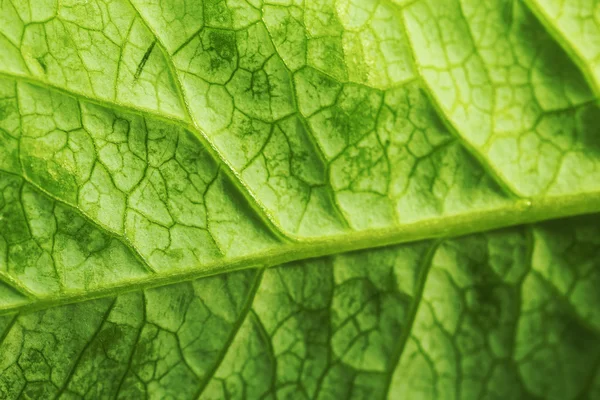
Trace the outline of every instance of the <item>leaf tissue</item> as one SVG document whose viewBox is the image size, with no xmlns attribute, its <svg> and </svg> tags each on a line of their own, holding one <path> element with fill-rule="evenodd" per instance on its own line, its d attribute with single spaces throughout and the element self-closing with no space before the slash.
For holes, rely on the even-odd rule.
<svg viewBox="0 0 600 400">
<path fill-rule="evenodd" d="M 600 400 L 600 0 L 0 0 L 0 399 L 417 399 L 430 400 L 511 399 Z"/>
</svg>

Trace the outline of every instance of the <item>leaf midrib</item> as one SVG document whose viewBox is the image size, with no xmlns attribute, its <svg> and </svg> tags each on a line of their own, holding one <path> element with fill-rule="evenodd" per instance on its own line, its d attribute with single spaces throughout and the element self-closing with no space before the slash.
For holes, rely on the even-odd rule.
<svg viewBox="0 0 600 400">
<path fill-rule="evenodd" d="M 59 296 L 40 297 L 26 305 L 7 307 L 0 311 L 0 315 L 23 311 L 34 311 L 51 307 L 121 294 L 128 292 L 176 283 L 245 269 L 271 267 L 290 262 L 348 252 L 436 238 L 448 238 L 530 223 L 591 213 L 600 212 L 600 191 L 581 195 L 556 197 L 551 199 L 525 200 L 514 202 L 502 207 L 471 213 L 431 219 L 406 224 L 401 227 L 374 229 L 315 239 L 311 239 L 301 243 L 292 243 L 282 244 L 262 253 L 216 261 L 195 269 L 160 273 L 140 279 L 125 281 L 107 288 L 87 289 L 64 292 Z"/>
</svg>

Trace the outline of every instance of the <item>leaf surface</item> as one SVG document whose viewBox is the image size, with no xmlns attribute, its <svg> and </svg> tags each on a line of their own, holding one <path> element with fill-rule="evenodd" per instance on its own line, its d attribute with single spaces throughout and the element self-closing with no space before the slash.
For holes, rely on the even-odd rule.
<svg viewBox="0 0 600 400">
<path fill-rule="evenodd" d="M 432 398 L 594 398 L 600 352 L 597 281 L 599 236 L 596 212 L 600 211 L 600 115 L 597 97 L 597 7 L 592 0 L 572 5 L 548 1 L 463 0 L 270 2 L 170 0 L 11 1 L 0 2 L 0 315 L 0 397 L 69 398 Z"/>
</svg>

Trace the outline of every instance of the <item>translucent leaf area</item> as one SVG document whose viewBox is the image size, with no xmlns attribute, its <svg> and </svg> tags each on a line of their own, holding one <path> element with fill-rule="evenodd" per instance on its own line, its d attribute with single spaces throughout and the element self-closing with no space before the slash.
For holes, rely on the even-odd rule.
<svg viewBox="0 0 600 400">
<path fill-rule="evenodd" d="M 600 0 L 0 0 L 0 399 L 417 399 L 430 400 L 496 399 L 600 400 Z"/>
</svg>

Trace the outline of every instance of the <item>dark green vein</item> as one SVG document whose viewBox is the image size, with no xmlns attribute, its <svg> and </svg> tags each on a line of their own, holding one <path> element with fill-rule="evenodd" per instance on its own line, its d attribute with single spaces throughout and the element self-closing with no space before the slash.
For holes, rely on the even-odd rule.
<svg viewBox="0 0 600 400">
<path fill-rule="evenodd" d="M 8 336 L 16 322 L 18 318 L 19 314 L 14 314 L 16 315 L 12 316 L 10 321 L 0 335 L 0 348 L 2 347 L 7 336 Z"/>
<path fill-rule="evenodd" d="M 256 273 L 248 294 L 242 308 L 239 316 L 236 322 L 232 327 L 230 333 L 225 342 L 217 358 L 214 362 L 212 368 L 208 370 L 196 392 L 193 398 L 199 398 L 204 391 L 208 386 L 211 380 L 226 356 L 229 349 L 236 337 L 239 330 L 246 319 L 250 311 L 255 297 L 263 277 L 264 269 L 258 269 Z"/>
<path fill-rule="evenodd" d="M 390 370 L 386 378 L 386 390 L 385 388 L 386 397 L 389 397 L 393 375 L 399 363 L 407 343 L 411 335 L 413 326 L 419 309 L 434 255 L 442 240 L 434 242 L 424 255 L 420 266 L 414 295 L 405 322 L 402 326 L 402 332 L 398 340 L 397 345 L 392 351 L 389 366 Z"/>
<path fill-rule="evenodd" d="M 266 347 L 266 351 L 271 365 L 271 374 L 270 391 L 275 391 L 277 378 L 277 361 L 274 350 L 271 338 L 268 333 L 258 314 L 252 309 L 250 309 L 248 317 L 251 318 L 262 340 Z"/>
<path fill-rule="evenodd" d="M 66 378 L 61 387 L 56 395 L 55 399 L 60 398 L 62 394 L 63 394 L 74 375 L 84 355 L 101 332 L 108 317 L 116 304 L 117 298 L 114 298 L 103 315 L 97 328 L 81 350 L 78 354 L 74 361 L 72 366 L 68 373 Z"/>
<path fill-rule="evenodd" d="M 136 351 L 136 349 L 139 343 L 146 320 L 146 301 L 145 294 L 142 290 L 141 295 L 141 309 L 142 317 L 140 325 L 136 335 L 135 340 L 132 344 L 131 351 L 128 358 L 126 368 L 125 368 L 117 386 L 114 397 L 117 398 L 120 391 L 126 379 L 131 368 Z"/>
</svg>

